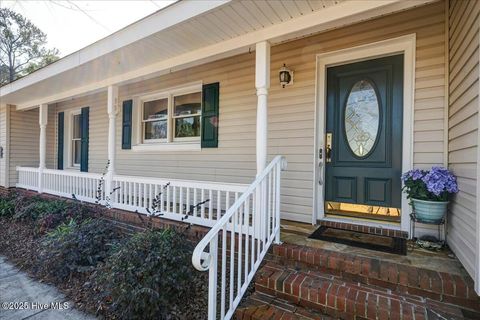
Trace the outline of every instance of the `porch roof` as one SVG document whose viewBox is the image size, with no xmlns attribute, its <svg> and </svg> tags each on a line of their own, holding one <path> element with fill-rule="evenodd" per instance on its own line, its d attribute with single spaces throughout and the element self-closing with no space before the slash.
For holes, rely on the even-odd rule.
<svg viewBox="0 0 480 320">
<path fill-rule="evenodd" d="M 427 4 L 438 0 L 365 0 L 361 1 L 343 0 L 304 0 L 293 2 L 287 0 L 277 1 L 246 1 L 218 0 L 194 1 L 184 0 L 175 3 L 118 31 L 113 34 L 63 58 L 56 62 L 29 75 L 0 88 L 0 97 L 1 103 L 16 105 L 18 110 L 33 108 L 42 103 L 52 103 L 73 97 L 104 90 L 110 85 L 120 85 L 153 77 L 256 49 L 255 42 L 268 41 L 274 44 L 305 36 L 312 33 L 324 31 Z"/>
</svg>

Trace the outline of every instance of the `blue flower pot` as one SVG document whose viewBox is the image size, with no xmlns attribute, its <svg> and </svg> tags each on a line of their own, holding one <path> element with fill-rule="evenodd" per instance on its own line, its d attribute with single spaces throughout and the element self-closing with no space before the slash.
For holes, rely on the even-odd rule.
<svg viewBox="0 0 480 320">
<path fill-rule="evenodd" d="M 412 198 L 412 205 L 417 219 L 429 223 L 439 223 L 446 214 L 447 210 L 448 201 L 441 202 L 437 201 L 433 201 L 421 200 Z"/>
</svg>

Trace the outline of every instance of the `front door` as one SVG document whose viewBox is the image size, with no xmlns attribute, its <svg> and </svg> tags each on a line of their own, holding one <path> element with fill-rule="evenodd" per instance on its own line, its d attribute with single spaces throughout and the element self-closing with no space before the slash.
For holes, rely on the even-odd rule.
<svg viewBox="0 0 480 320">
<path fill-rule="evenodd" d="M 327 215 L 342 215 L 381 220 L 400 221 L 401 193 L 402 133 L 403 97 L 403 54 L 327 68 L 327 96 L 325 154 L 325 211 Z"/>
</svg>

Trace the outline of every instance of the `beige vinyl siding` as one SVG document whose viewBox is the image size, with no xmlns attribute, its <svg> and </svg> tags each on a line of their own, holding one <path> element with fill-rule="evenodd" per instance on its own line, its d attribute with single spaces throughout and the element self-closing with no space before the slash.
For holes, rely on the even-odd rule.
<svg viewBox="0 0 480 320">
<path fill-rule="evenodd" d="M 316 54 L 383 40 L 408 34 L 417 33 L 414 141 L 414 161 L 416 166 L 427 167 L 444 162 L 444 136 L 445 76 L 444 7 L 442 2 L 432 5 L 312 36 L 272 47 L 271 52 L 271 88 L 269 92 L 269 129 L 268 150 L 270 158 L 278 154 L 286 155 L 289 167 L 282 177 L 282 218 L 311 222 L 313 207 L 313 194 L 315 94 Z M 117 119 L 117 170 L 119 174 L 214 181 L 248 183 L 253 181 L 255 174 L 255 145 L 256 97 L 254 84 L 255 76 L 255 53 L 252 52 L 200 66 L 171 73 L 167 75 L 120 87 L 120 111 L 122 101 L 142 94 L 200 81 L 204 83 L 220 82 L 219 147 L 200 151 L 170 152 L 144 152 L 121 149 L 121 112 Z M 90 109 L 90 171 L 101 172 L 107 158 L 107 136 L 108 118 L 106 110 L 106 93 L 101 93 L 82 98 L 69 100 L 58 104 L 56 112 L 89 105 Z M 278 84 L 278 69 L 285 63 L 294 70 L 294 85 L 283 89 Z"/>
<path fill-rule="evenodd" d="M 11 107 L 10 114 L 10 186 L 15 186 L 17 179 L 16 167 L 21 166 L 38 167 L 39 163 L 39 114 L 37 109 L 26 111 L 16 111 L 15 107 Z"/>
<path fill-rule="evenodd" d="M 16 111 L 14 106 L 10 106 L 10 133 L 9 172 L 9 186 L 15 186 L 17 179 L 16 166 L 38 167 L 39 163 L 39 134 L 40 130 L 39 123 L 39 114 L 37 109 L 26 111 Z M 46 164 L 47 168 L 53 168 L 56 155 L 55 150 L 54 136 L 55 124 L 50 119 L 55 111 L 52 105 L 49 108 L 49 118 L 47 126 L 47 147 Z"/>
<path fill-rule="evenodd" d="M 66 154 L 71 152 L 71 142 L 68 138 L 67 130 L 73 130 L 69 124 L 73 111 L 79 111 L 84 107 L 90 107 L 89 112 L 89 172 L 95 172 L 99 173 L 103 172 L 107 162 L 108 125 L 108 120 L 106 108 L 106 102 L 107 96 L 106 91 L 92 95 L 78 98 L 73 98 L 67 101 L 61 103 L 57 103 L 53 113 L 51 114 L 49 122 L 55 122 L 54 140 L 55 138 L 55 149 L 58 143 L 57 131 L 58 113 L 64 111 L 65 115 L 64 119 L 65 123 L 64 129 L 65 133 L 64 148 L 64 169 L 71 169 L 71 163 L 68 163 L 70 158 Z M 56 149 L 55 150 L 55 167 L 56 165 Z M 73 170 L 79 170 L 78 167 Z"/>
<path fill-rule="evenodd" d="M 474 277 L 476 251 L 476 220 L 480 214 L 476 212 L 477 194 L 477 165 L 479 90 L 479 24 L 480 2 L 476 1 L 450 1 L 449 20 L 449 96 L 449 134 L 448 153 L 449 166 L 457 176 L 460 191 L 453 200 L 450 207 L 448 243 L 472 277 Z"/>
<path fill-rule="evenodd" d="M 7 187 L 9 178 L 8 165 L 9 159 L 8 155 L 9 149 L 8 143 L 9 121 L 9 112 L 10 106 L 5 104 L 0 104 L 0 145 L 3 149 L 3 156 L 0 160 L 0 186 Z"/>
</svg>

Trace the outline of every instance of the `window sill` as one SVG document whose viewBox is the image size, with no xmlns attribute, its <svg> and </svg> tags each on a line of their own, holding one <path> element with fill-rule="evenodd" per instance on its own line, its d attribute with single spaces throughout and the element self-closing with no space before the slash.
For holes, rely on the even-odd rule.
<svg viewBox="0 0 480 320">
<path fill-rule="evenodd" d="M 143 144 L 132 146 L 132 151 L 139 152 L 144 152 L 167 151 L 201 151 L 201 146 L 199 142 L 194 143 L 176 143 L 154 144 Z"/>
</svg>

